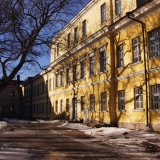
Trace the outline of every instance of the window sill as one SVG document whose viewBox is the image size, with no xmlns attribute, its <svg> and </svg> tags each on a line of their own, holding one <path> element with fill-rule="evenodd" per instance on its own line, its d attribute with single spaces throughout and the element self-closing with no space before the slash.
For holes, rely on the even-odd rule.
<svg viewBox="0 0 160 160">
<path fill-rule="evenodd" d="M 117 70 L 121 70 L 124 69 L 124 66 L 120 67 L 118 67 Z"/>
<path fill-rule="evenodd" d="M 160 112 L 160 109 L 150 109 L 152 110 L 148 110 L 151 112 Z"/>
<path fill-rule="evenodd" d="M 142 61 L 137 61 L 139 62 L 134 62 L 130 65 L 133 66 L 144 62 Z"/>
<path fill-rule="evenodd" d="M 100 113 L 105 113 L 109 111 L 107 110 L 103 110 L 105 111 L 100 111 Z"/>
<path fill-rule="evenodd" d="M 117 110 L 117 112 L 127 112 L 127 110 Z"/>
<path fill-rule="evenodd" d="M 146 110 L 142 108 L 143 109 L 134 109 L 133 112 L 144 112 Z"/>
<path fill-rule="evenodd" d="M 120 14 L 116 14 L 114 17 L 115 19 L 122 16 L 122 13 L 118 13 Z"/>
<path fill-rule="evenodd" d="M 93 113 L 97 112 L 94 110 L 89 111 L 92 113 Z"/>
<path fill-rule="evenodd" d="M 105 73 L 107 73 L 109 71 L 107 70 L 103 71 L 101 71 L 100 70 L 99 75 Z"/>
<path fill-rule="evenodd" d="M 80 78 L 80 81 L 85 80 L 87 79 L 85 78 Z"/>
<path fill-rule="evenodd" d="M 102 27 L 106 25 L 107 20 L 103 22 L 101 22 L 100 27 Z"/>
</svg>

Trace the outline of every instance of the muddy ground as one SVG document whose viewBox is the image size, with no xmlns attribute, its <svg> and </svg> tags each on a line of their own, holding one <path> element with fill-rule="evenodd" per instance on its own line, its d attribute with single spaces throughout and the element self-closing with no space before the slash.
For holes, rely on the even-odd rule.
<svg viewBox="0 0 160 160">
<path fill-rule="evenodd" d="M 124 160 L 160 160 L 160 146 L 154 142 L 148 141 L 142 141 L 139 143 L 133 143 L 133 141 L 130 143 L 116 143 L 116 139 L 112 137 L 106 137 L 106 142 L 99 140 L 95 139 L 92 135 L 86 135 L 81 131 L 77 129 L 62 127 L 58 126 L 63 126 L 63 122 L 57 122 L 55 123 L 9 123 L 7 128 L 0 132 L 0 160 L 74 160 L 78 159 L 81 160 L 85 159 L 90 160 L 99 160 L 103 159 L 112 160 L 119 160 L 117 159 Z M 114 143 L 108 143 L 112 141 Z"/>
</svg>

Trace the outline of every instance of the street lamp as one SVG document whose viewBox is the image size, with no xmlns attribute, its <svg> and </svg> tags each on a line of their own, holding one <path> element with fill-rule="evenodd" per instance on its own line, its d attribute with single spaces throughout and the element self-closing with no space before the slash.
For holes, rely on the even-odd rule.
<svg viewBox="0 0 160 160">
<path fill-rule="evenodd" d="M 128 18 L 134 21 L 136 21 L 136 22 L 141 24 L 142 28 L 142 32 L 143 44 L 144 58 L 144 67 L 145 77 L 145 81 L 146 95 L 146 126 L 150 127 L 150 126 L 148 122 L 148 85 L 147 74 L 147 70 L 146 57 L 145 42 L 145 23 L 141 21 L 134 18 L 134 14 L 131 12 L 127 12 L 126 14 Z"/>
</svg>

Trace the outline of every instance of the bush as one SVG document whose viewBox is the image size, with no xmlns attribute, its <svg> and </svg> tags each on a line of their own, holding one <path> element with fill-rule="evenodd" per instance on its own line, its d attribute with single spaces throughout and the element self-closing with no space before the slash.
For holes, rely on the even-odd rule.
<svg viewBox="0 0 160 160">
<path fill-rule="evenodd" d="M 70 115 L 68 114 L 70 113 L 68 113 L 64 111 L 65 112 L 60 113 L 56 115 L 55 114 L 55 119 L 60 120 L 69 120 Z"/>
</svg>

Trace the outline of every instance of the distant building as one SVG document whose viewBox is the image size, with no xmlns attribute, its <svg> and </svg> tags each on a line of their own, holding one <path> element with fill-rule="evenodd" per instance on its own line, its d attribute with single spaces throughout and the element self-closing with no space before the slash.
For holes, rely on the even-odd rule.
<svg viewBox="0 0 160 160">
<path fill-rule="evenodd" d="M 21 105 L 22 95 L 22 91 L 20 85 L 21 82 L 22 84 L 22 81 L 20 81 L 20 77 L 18 76 L 17 75 L 17 80 L 12 80 L 8 86 L 4 88 L 2 92 L 0 92 L 0 117 L 14 117 L 12 116 L 20 117 L 21 115 Z M 0 87 L 3 87 L 3 82 L 4 81 L 0 80 Z"/>
<path fill-rule="evenodd" d="M 70 119 L 83 119 L 86 121 L 94 121 L 107 123 L 111 125 L 120 127 L 146 129 L 146 127 L 152 127 L 153 130 L 160 131 L 159 117 L 160 113 L 160 63 L 159 59 L 160 53 L 160 0 L 154 0 L 91 0 L 53 39 L 54 44 L 51 50 L 51 63 L 47 69 L 31 79 L 31 81 L 25 81 L 23 87 L 23 96 L 24 94 L 23 104 L 24 116 L 31 116 L 37 118 L 53 118 L 64 111 L 70 116 Z M 32 96 L 29 99 L 28 95 Z"/>
</svg>

